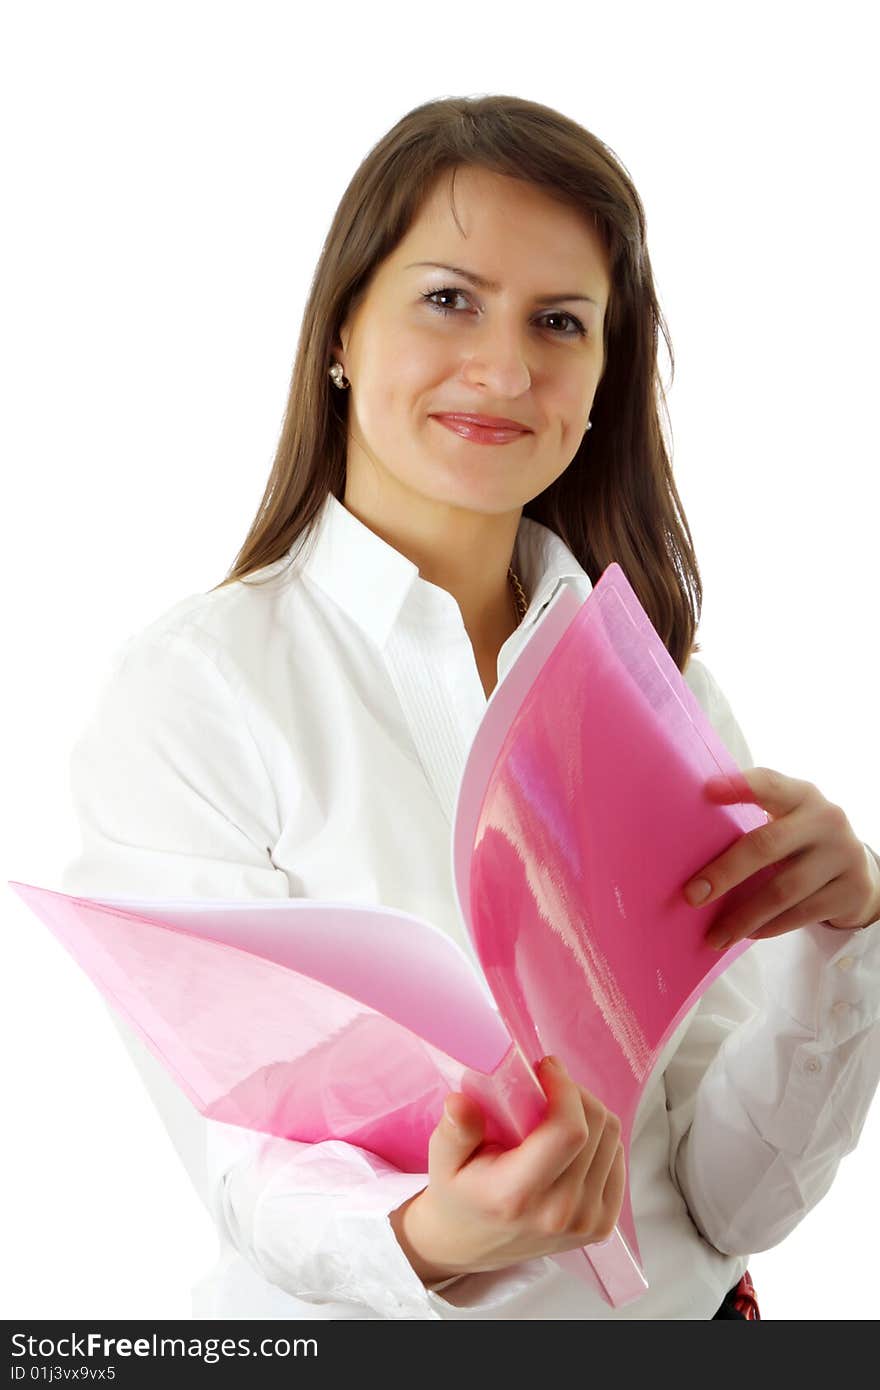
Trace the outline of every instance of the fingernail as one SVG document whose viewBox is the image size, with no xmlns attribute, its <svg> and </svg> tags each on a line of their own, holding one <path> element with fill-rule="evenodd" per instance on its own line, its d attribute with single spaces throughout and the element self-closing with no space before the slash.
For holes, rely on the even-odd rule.
<svg viewBox="0 0 880 1390">
<path fill-rule="evenodd" d="M 711 891 L 711 884 L 703 878 L 698 878 L 686 886 L 685 891 L 685 896 L 691 905 L 695 905 L 707 898 Z"/>
<path fill-rule="evenodd" d="M 444 1114 L 449 1123 L 455 1127 L 460 1127 L 458 1123 L 454 1118 L 448 1107 L 444 1103 Z"/>
<path fill-rule="evenodd" d="M 563 1071 L 564 1069 L 562 1062 L 558 1057 L 552 1054 L 549 1054 L 542 1059 L 542 1065 L 546 1064 L 559 1071 Z"/>
</svg>

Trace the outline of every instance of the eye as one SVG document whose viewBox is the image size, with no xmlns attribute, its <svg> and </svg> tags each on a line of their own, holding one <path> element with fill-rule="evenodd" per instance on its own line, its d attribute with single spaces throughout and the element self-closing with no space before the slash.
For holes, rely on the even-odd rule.
<svg viewBox="0 0 880 1390">
<path fill-rule="evenodd" d="M 436 312 L 446 315 L 457 312 L 450 307 L 433 302 L 438 296 L 448 296 L 454 298 L 458 296 L 466 298 L 465 292 L 453 287 L 446 287 L 422 294 L 421 298 Z M 557 336 L 586 336 L 586 331 L 583 324 L 577 317 L 566 312 L 558 311 L 547 311 L 541 318 L 548 319 L 552 318 L 566 320 L 573 326 L 572 331 L 565 331 L 553 330 Z"/>
</svg>

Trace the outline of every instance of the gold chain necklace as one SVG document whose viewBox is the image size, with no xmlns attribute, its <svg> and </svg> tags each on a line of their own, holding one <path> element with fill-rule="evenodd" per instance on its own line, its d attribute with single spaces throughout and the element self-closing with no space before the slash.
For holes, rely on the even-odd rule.
<svg viewBox="0 0 880 1390">
<path fill-rule="evenodd" d="M 508 569 L 508 575 L 515 601 L 518 615 L 518 624 L 522 621 L 528 606 L 526 595 L 518 578 L 510 566 Z"/>
</svg>

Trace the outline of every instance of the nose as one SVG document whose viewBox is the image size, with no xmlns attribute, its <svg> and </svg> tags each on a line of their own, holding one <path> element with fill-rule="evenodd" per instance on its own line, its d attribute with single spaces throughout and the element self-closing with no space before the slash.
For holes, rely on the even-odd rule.
<svg viewBox="0 0 880 1390">
<path fill-rule="evenodd" d="M 493 326 L 483 324 L 469 337 L 467 354 L 462 364 L 461 373 L 462 379 L 472 384 L 482 384 L 500 399 L 513 399 L 527 391 L 531 383 L 531 371 L 528 359 L 528 349 L 524 339 L 517 330 L 508 324 L 497 323 Z"/>
</svg>

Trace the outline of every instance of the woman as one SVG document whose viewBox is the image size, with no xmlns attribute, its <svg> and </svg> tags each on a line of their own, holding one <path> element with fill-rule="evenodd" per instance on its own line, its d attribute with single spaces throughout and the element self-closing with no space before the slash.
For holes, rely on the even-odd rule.
<svg viewBox="0 0 880 1390">
<path fill-rule="evenodd" d="M 570 119 L 534 102 L 501 97 L 436 101 L 410 112 L 370 152 L 343 196 L 313 277 L 278 451 L 259 512 L 230 574 L 216 589 L 185 599 L 128 642 L 72 755 L 72 783 L 84 842 L 61 887 L 71 893 L 233 898 L 298 896 L 388 904 L 430 919 L 473 952 L 457 918 L 447 845 L 465 756 L 490 698 L 562 583 L 584 598 L 610 562 L 620 563 L 661 638 L 781 832 L 747 836 L 706 869 L 716 897 L 772 858 L 792 861 L 728 926 L 735 939 L 765 926 L 779 939 L 750 950 L 716 981 L 670 1039 L 641 1104 L 632 1136 L 630 1185 L 650 1292 L 614 1311 L 548 1256 L 607 1235 L 619 1210 L 624 1174 L 616 1119 L 564 1072 L 543 1066 L 547 1119 L 508 1154 L 481 1147 L 482 1111 L 463 1095 L 452 1095 L 432 1137 L 428 1173 L 405 1174 L 353 1144 L 290 1142 L 203 1120 L 124 1024 L 119 1027 L 222 1238 L 221 1261 L 195 1290 L 194 1315 L 222 1318 L 702 1318 L 733 1316 L 750 1254 L 778 1243 L 822 1196 L 858 1135 L 877 1083 L 878 865 L 841 813 L 808 784 L 757 768 L 721 689 L 692 653 L 702 585 L 660 427 L 657 345 L 662 330 L 637 192 L 611 151 Z"/>
</svg>

